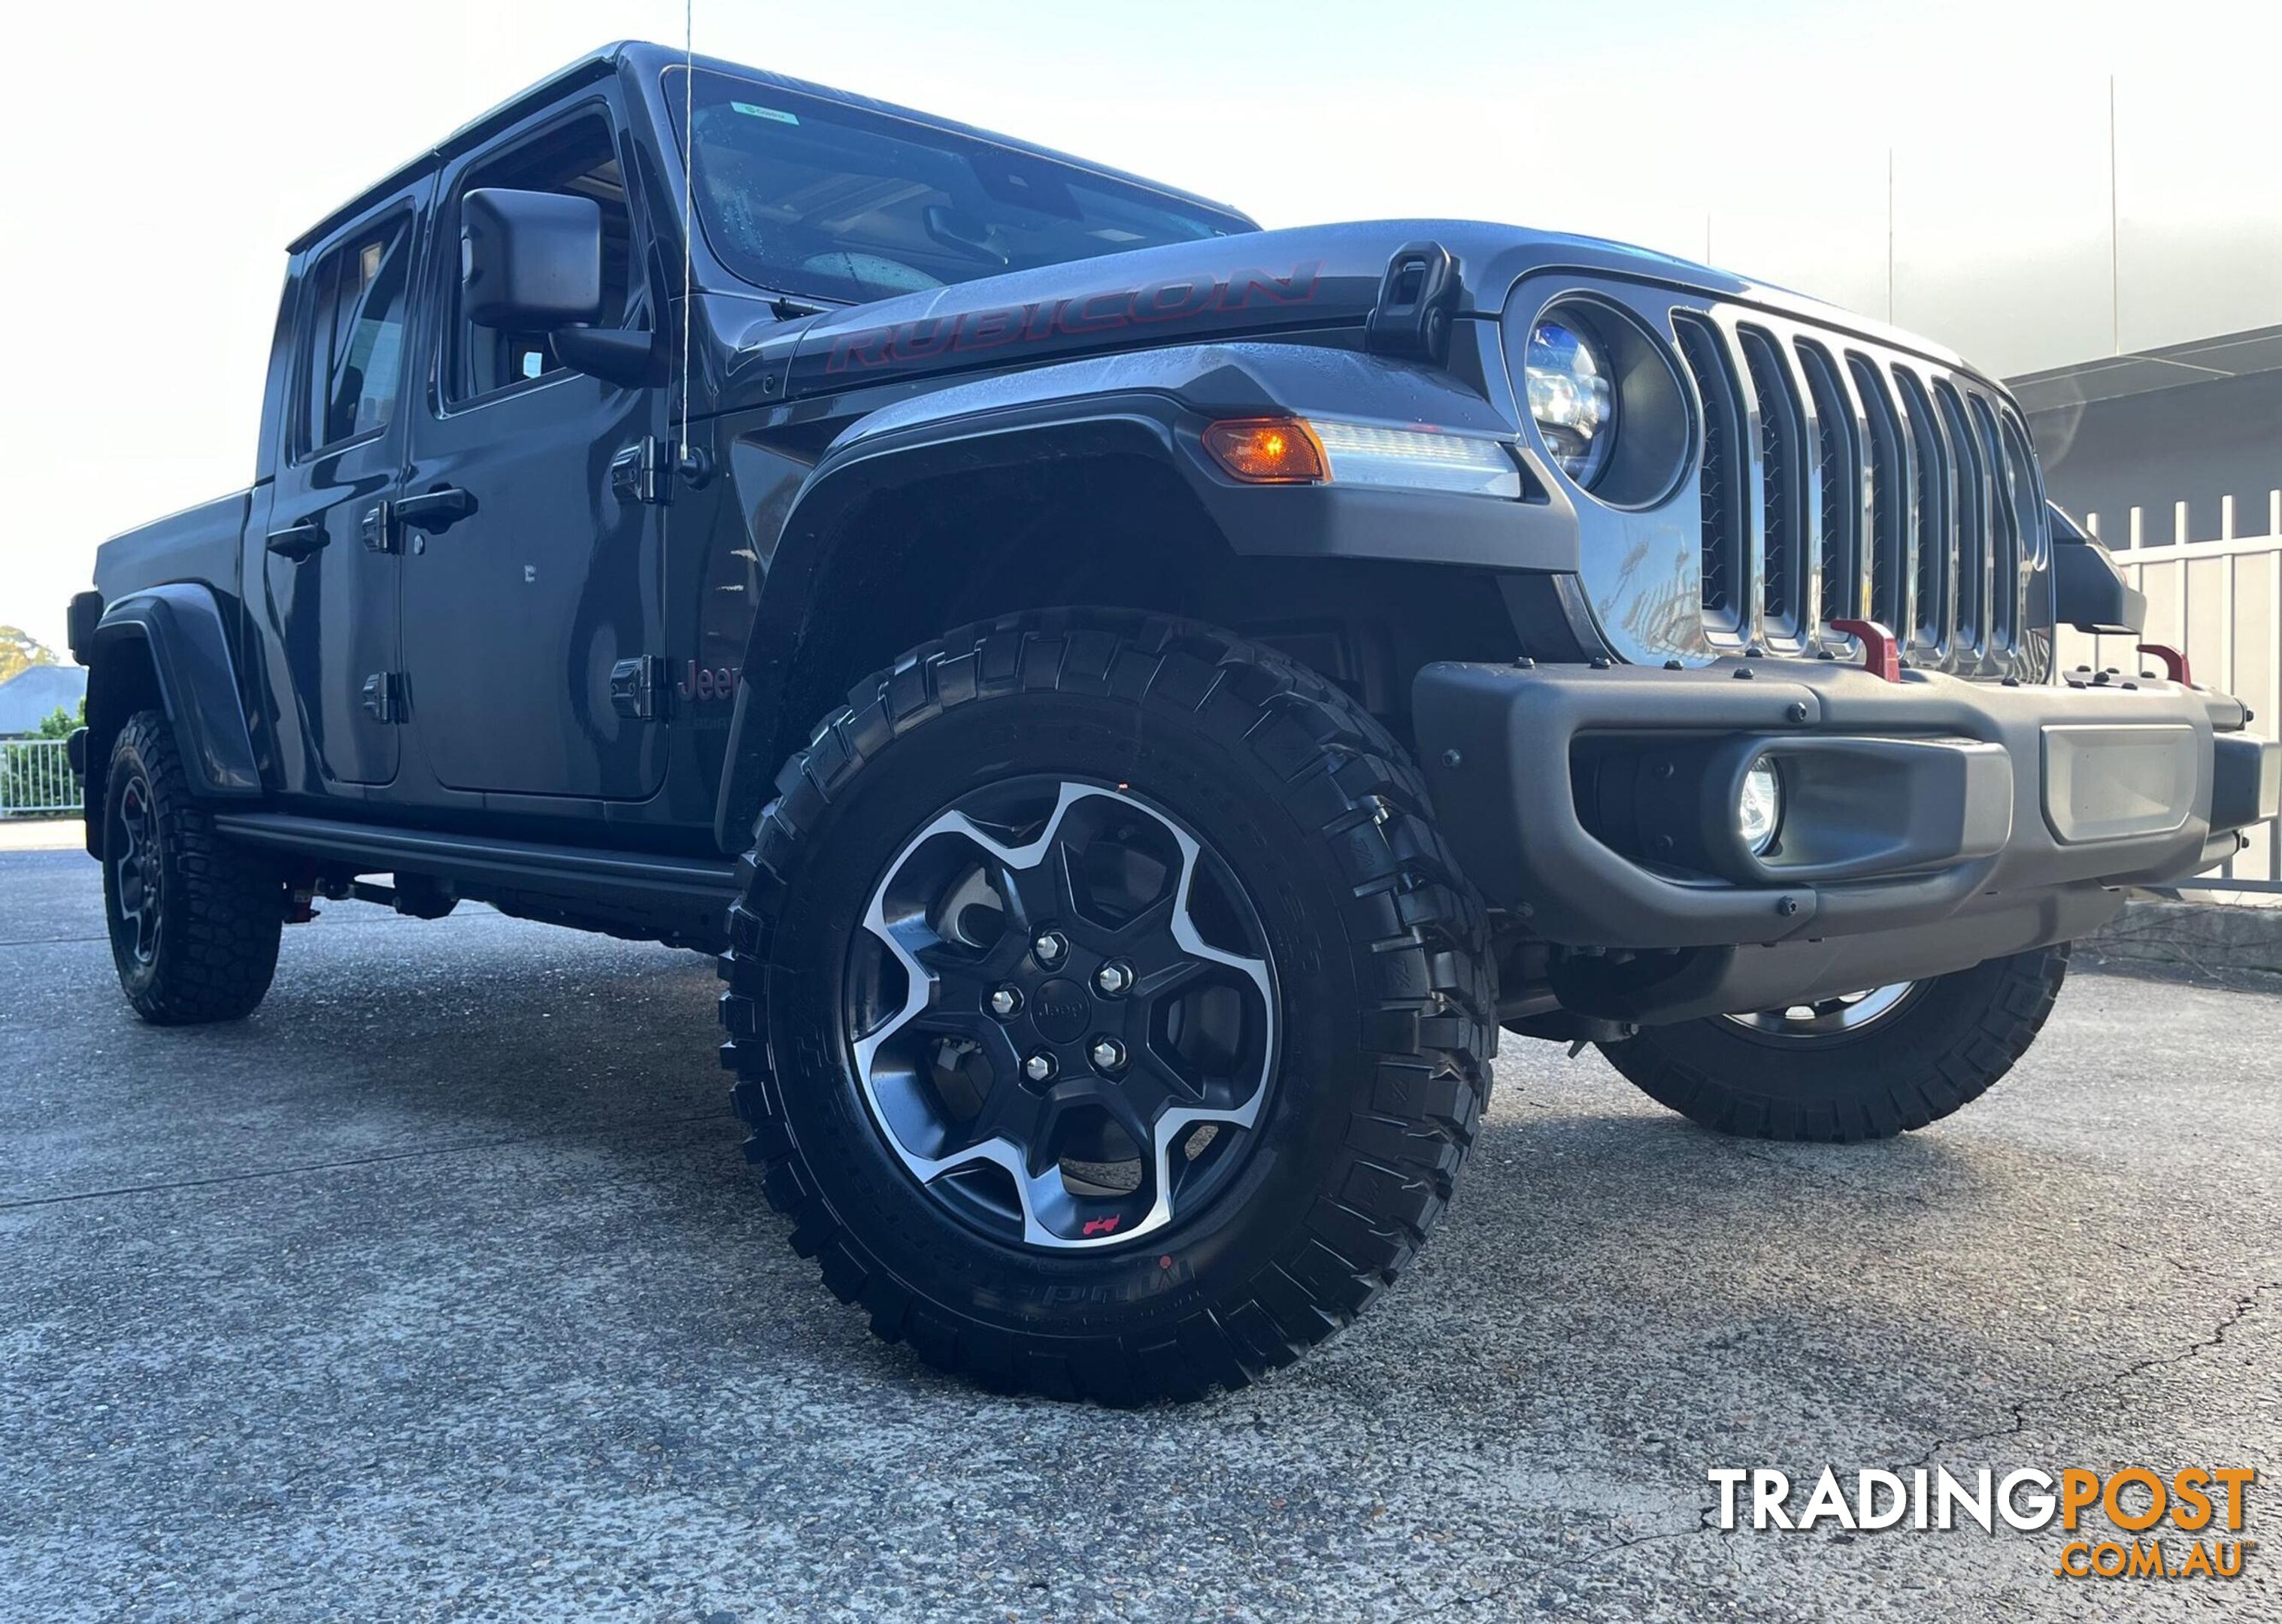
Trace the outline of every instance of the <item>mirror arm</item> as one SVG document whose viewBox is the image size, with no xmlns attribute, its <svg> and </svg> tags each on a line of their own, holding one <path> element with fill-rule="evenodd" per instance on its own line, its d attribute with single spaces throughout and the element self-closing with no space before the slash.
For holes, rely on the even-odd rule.
<svg viewBox="0 0 2282 1624">
<path fill-rule="evenodd" d="M 653 333 L 639 330 L 566 326 L 548 335 L 555 359 L 570 369 L 629 388 L 656 387 L 667 382 L 667 355 Z"/>
</svg>

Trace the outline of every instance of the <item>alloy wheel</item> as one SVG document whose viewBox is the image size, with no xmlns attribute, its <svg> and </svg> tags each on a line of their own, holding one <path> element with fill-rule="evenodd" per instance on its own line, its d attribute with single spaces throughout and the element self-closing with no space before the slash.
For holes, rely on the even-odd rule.
<svg viewBox="0 0 2282 1624">
<path fill-rule="evenodd" d="M 1808 1002 L 1758 1012 L 1730 1014 L 1720 1018 L 1757 1039 L 1773 1044 L 1810 1044 L 1854 1038 L 1897 1016 L 1913 1003 L 1928 983 L 1905 982 L 1863 990 Z"/>
<path fill-rule="evenodd" d="M 113 820 L 113 862 L 119 921 L 135 963 L 146 966 L 154 962 L 158 949 L 163 878 L 156 809 L 147 781 L 138 773 L 128 778 L 120 789 Z"/>
<path fill-rule="evenodd" d="M 966 795 L 928 823 L 885 867 L 851 946 L 845 1002 L 850 1058 L 873 1120 L 907 1172 L 959 1219 L 1011 1244 L 1056 1250 L 1116 1246 L 1184 1224 L 1227 1187 L 1250 1151 L 1276 1069 L 1277 999 L 1264 927 L 1230 867 L 1180 820 L 1122 787 L 1031 776 Z"/>
</svg>

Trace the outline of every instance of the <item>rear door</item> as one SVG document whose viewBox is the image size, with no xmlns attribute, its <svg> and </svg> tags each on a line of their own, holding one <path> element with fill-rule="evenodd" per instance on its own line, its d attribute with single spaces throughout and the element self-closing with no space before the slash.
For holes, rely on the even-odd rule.
<svg viewBox="0 0 2282 1624">
<path fill-rule="evenodd" d="M 425 534 L 408 531 L 401 594 L 406 659 L 415 700 L 411 733 L 444 789 L 614 799 L 646 797 L 663 782 L 666 727 L 614 707 L 610 675 L 619 663 L 662 654 L 663 508 L 648 504 L 613 464 L 664 430 L 664 391 L 624 388 L 558 367 L 543 337 L 474 326 L 460 313 L 456 253 L 438 253 L 429 284 L 443 321 L 431 396 L 413 423 L 405 499 L 449 493 L 465 514 Z M 601 97 L 546 116 L 446 170 L 439 196 L 438 244 L 457 245 L 458 198 L 478 186 L 564 192 L 591 198 L 602 206 L 605 231 L 603 327 L 649 327 L 658 305 L 646 284 L 611 105 Z"/>
<path fill-rule="evenodd" d="M 281 743 L 304 755 L 293 781 L 313 789 L 328 781 L 352 785 L 388 784 L 398 773 L 402 699 L 399 639 L 399 560 L 367 518 L 394 493 L 406 441 L 400 400 L 414 266 L 433 178 L 411 183 L 309 252 L 301 280 L 282 445 L 261 551 L 268 633 L 282 655 L 293 717 L 280 719 Z"/>
</svg>

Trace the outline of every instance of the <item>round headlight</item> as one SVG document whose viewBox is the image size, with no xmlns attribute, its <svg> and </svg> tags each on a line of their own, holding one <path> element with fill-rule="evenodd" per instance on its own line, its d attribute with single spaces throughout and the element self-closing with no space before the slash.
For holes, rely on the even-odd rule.
<svg viewBox="0 0 2282 1624">
<path fill-rule="evenodd" d="M 1753 856 L 1762 856 L 1772 847 L 1781 829 L 1782 812 L 1782 787 L 1779 771 L 1771 758 L 1761 757 L 1748 769 L 1739 792 L 1736 811 L 1736 829 L 1745 847 Z"/>
<path fill-rule="evenodd" d="M 1529 408 L 1551 455 L 1572 480 L 1588 489 L 1607 466 L 1614 448 L 1617 400 L 1607 355 L 1581 327 L 1556 315 L 1540 320 L 1530 332 L 1525 361 L 1525 389 Z"/>
</svg>

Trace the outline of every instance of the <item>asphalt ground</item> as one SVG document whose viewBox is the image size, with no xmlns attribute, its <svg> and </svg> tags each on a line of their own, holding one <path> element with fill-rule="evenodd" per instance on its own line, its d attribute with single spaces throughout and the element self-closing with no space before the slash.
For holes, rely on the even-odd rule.
<svg viewBox="0 0 2282 1624">
<path fill-rule="evenodd" d="M 7 852 L 0 868 L 0 1619 L 751 1620 L 2002 1619 L 2282 1617 L 2282 1535 L 2231 1581 L 2059 1580 L 2062 1533 L 1722 1533 L 1704 1527 L 1712 1465 L 1862 1468 L 2255 1465 L 2247 1538 L 2258 1539 L 2282 1485 L 2282 998 L 2101 975 L 2076 977 L 2038 1048 L 1990 1097 L 1931 1130 L 1880 1146 L 1808 1149 L 1720 1140 L 1658 1109 L 1596 1060 L 1514 1039 L 1457 1202 L 1420 1263 L 1344 1338 L 1260 1386 L 1196 1406 L 1117 1412 L 985 1395 L 931 1373 L 827 1297 L 742 1166 L 714 1053 L 711 967 L 695 956 L 508 921 L 477 907 L 427 925 L 347 903 L 289 934 L 276 990 L 251 1021 L 194 1031 L 141 1028 L 115 993 L 90 862 L 74 852 Z"/>
</svg>

